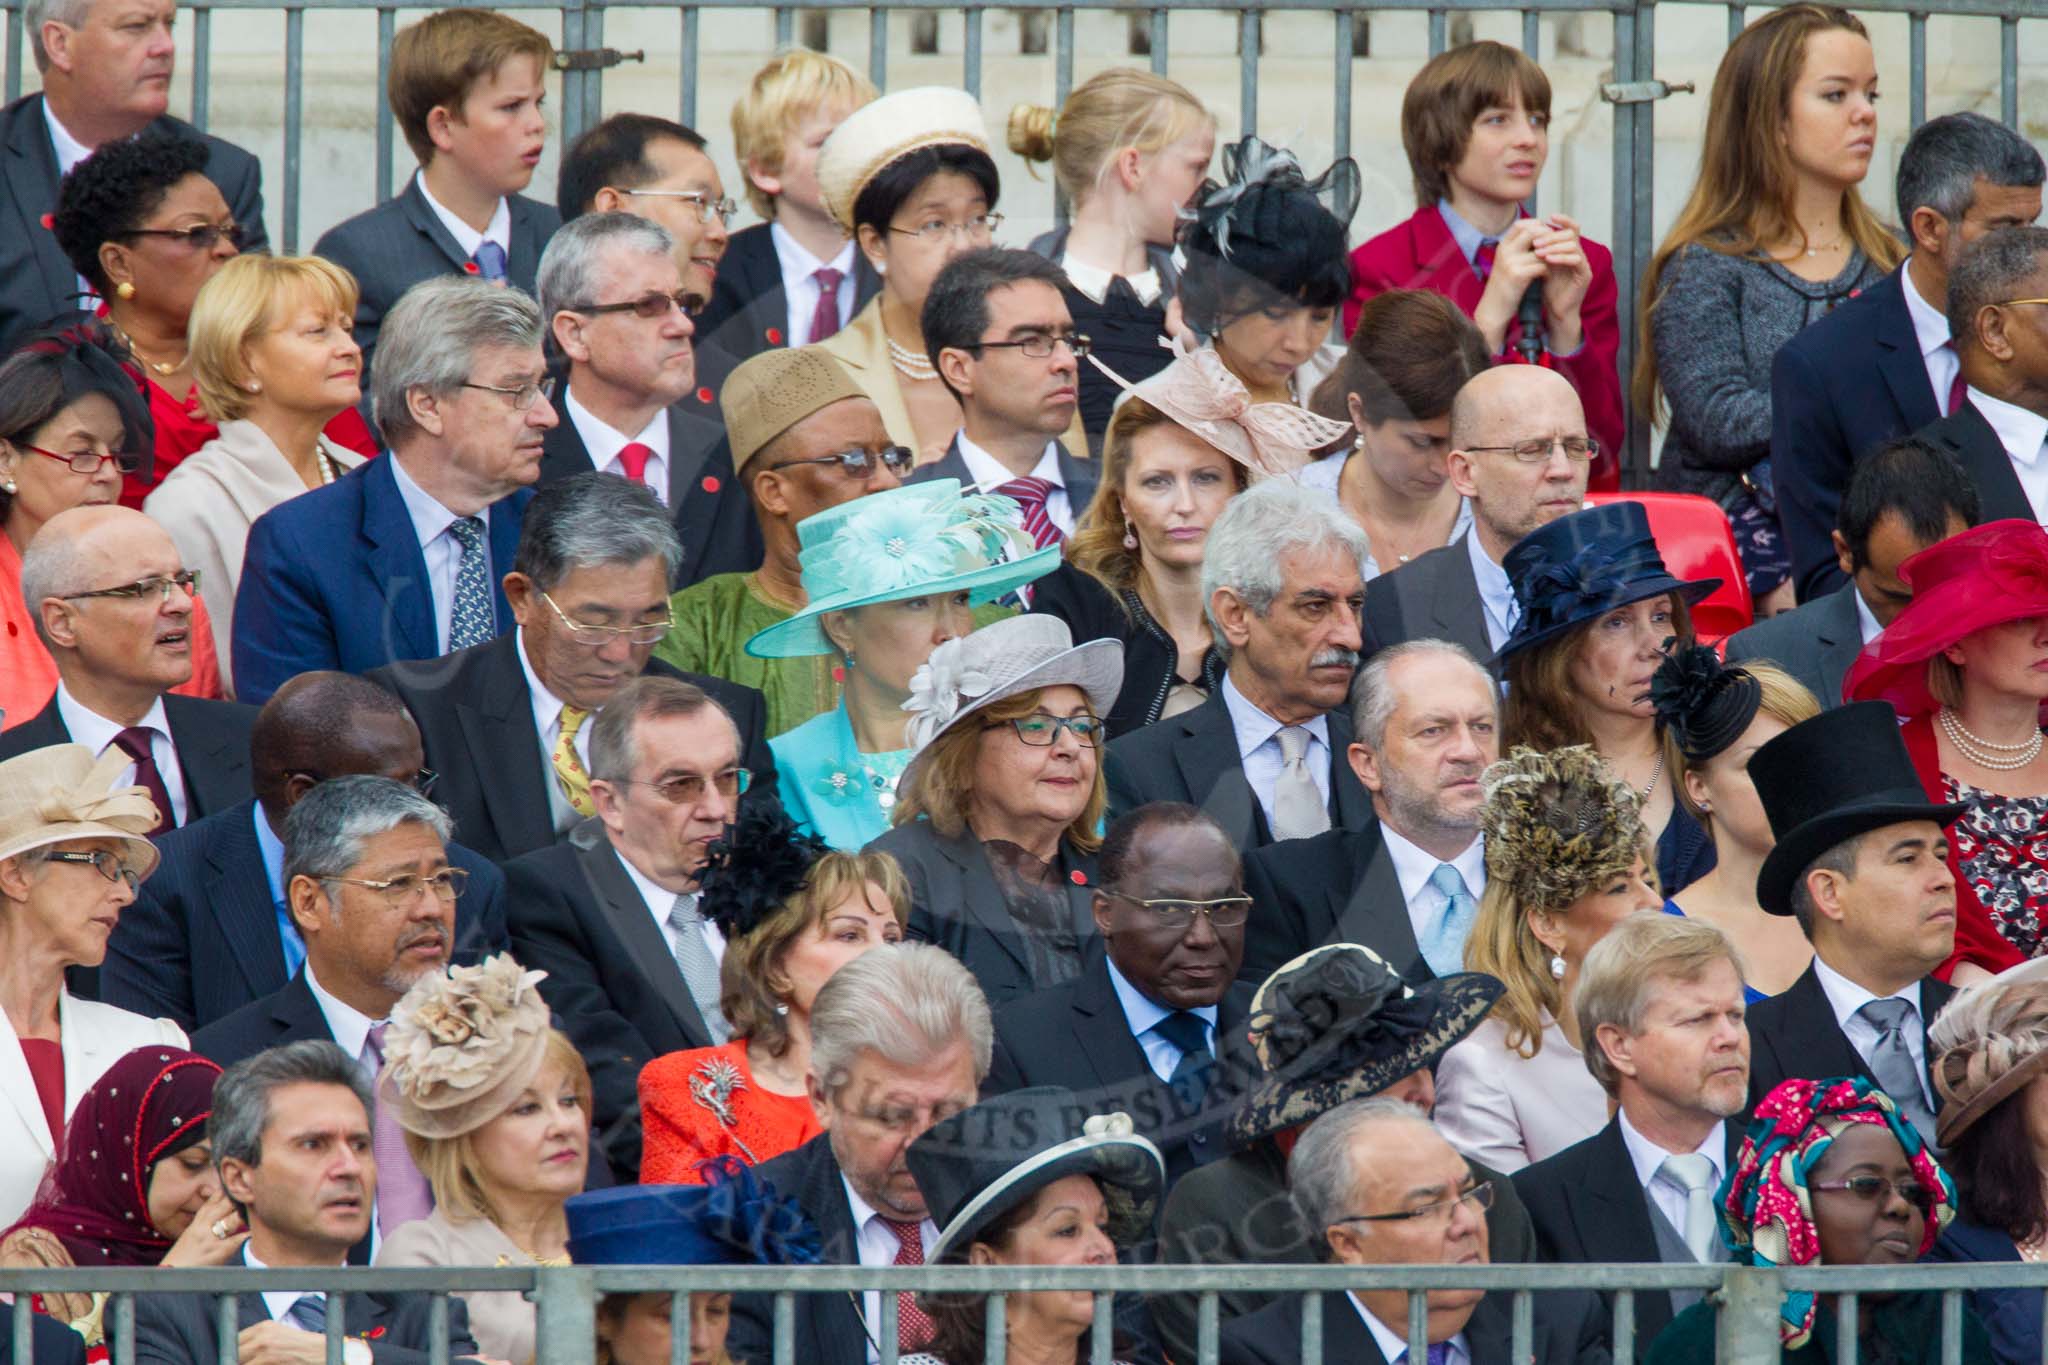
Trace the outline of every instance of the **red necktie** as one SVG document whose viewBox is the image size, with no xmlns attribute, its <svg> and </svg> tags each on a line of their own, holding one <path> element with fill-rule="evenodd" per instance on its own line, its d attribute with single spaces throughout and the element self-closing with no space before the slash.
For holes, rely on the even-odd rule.
<svg viewBox="0 0 2048 1365">
<path fill-rule="evenodd" d="M 632 481 L 644 483 L 646 467 L 653 453 L 650 447 L 637 441 L 623 446 L 618 453 L 618 460 L 625 476 Z"/>
<path fill-rule="evenodd" d="M 1481 241 L 1474 254 L 1473 265 L 1482 283 L 1488 281 L 1496 258 L 1497 242 L 1491 239 Z"/>
<path fill-rule="evenodd" d="M 929 1344 L 934 1334 L 935 1324 L 926 1312 L 917 1305 L 915 1292 L 900 1291 L 898 1297 L 898 1327 L 899 1347 L 905 1351 L 915 1351 Z M 898 1239 L 899 1248 L 893 1264 L 897 1266 L 920 1266 L 925 1263 L 920 1226 L 917 1222 L 901 1222 L 885 1218 L 881 1219 Z"/>
<path fill-rule="evenodd" d="M 842 272 L 830 267 L 822 267 L 814 272 L 813 278 L 819 286 L 819 297 L 810 326 L 808 341 L 813 344 L 833 336 L 840 328 L 840 314 L 837 296 L 837 289 L 843 278 Z"/>
<path fill-rule="evenodd" d="M 148 832 L 152 835 L 164 833 L 175 827 L 174 811 L 161 773 L 154 758 L 152 746 L 152 731 L 144 727 L 130 727 L 120 731 L 114 739 L 115 745 L 135 763 L 134 785 L 145 787 L 158 811 L 158 823 Z"/>
<path fill-rule="evenodd" d="M 1033 539 L 1035 548 L 1042 549 L 1050 545 L 1064 545 L 1066 536 L 1050 518 L 1046 505 L 1048 496 L 1055 486 L 1047 480 L 1026 475 L 995 487 L 994 492 L 1014 499 L 1020 506 L 1023 528 Z"/>
</svg>

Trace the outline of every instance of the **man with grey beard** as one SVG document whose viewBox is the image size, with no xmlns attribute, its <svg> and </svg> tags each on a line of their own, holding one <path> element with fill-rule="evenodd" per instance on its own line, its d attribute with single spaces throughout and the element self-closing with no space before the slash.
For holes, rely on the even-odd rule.
<svg viewBox="0 0 2048 1365">
<path fill-rule="evenodd" d="M 1302 952 L 1335 941 L 1370 946 L 1411 983 L 1461 971 L 1464 945 L 1485 887 L 1480 774 L 1499 757 L 1498 695 L 1485 668 L 1463 646 L 1427 638 L 1394 646 L 1373 656 L 1359 673 L 1352 694 L 1353 741 L 1346 756 L 1349 769 L 1372 795 L 1375 823 L 1252 851 L 1245 861 L 1245 886 L 1258 908 L 1257 932 L 1247 936 L 1241 977 L 1258 980 Z"/>
<path fill-rule="evenodd" d="M 1213 816 L 1243 852 L 1281 840 L 1306 839 L 1333 829 L 1361 830 L 1373 823 L 1372 802 L 1345 757 L 1354 737 L 1343 706 L 1359 661 L 1367 542 L 1361 529 L 1329 497 L 1282 478 L 1256 485 L 1230 501 L 1207 535 L 1201 582 L 1214 640 L 1230 657 L 1225 677 L 1203 704 L 1119 738 L 1110 746 L 1105 769 L 1111 820 L 1151 801 L 1194 804 Z"/>
</svg>

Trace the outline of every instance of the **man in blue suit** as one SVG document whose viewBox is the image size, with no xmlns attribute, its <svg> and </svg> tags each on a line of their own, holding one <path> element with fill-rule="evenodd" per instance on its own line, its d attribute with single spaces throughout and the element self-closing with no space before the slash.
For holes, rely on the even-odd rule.
<svg viewBox="0 0 2048 1365">
<path fill-rule="evenodd" d="M 453 275 L 415 285 L 388 314 L 372 389 L 378 428 L 391 453 L 261 516 L 250 530 L 232 643 L 238 698 L 260 704 L 291 676 L 317 668 L 361 672 L 398 661 L 428 659 L 492 640 L 513 625 L 501 584 L 517 549 L 522 512 L 539 474 L 545 433 L 557 424 L 542 353 L 540 311 L 532 298 L 517 289 Z"/>
<path fill-rule="evenodd" d="M 1954 411 L 1960 401 L 1959 363 L 1945 313 L 1948 275 L 1965 245 L 1998 228 L 2032 223 L 2040 214 L 2046 169 L 2039 153 L 2019 134 L 1976 113 L 1935 118 L 1917 129 L 1901 156 L 1896 183 L 1900 221 L 1909 227 L 1914 251 L 1901 268 L 1795 336 L 1778 351 L 1772 367 L 1772 469 L 1798 597 L 1803 603 L 1846 585 L 1833 540 L 1838 506 L 1854 463 L 1887 441 L 1916 432 Z"/>
</svg>

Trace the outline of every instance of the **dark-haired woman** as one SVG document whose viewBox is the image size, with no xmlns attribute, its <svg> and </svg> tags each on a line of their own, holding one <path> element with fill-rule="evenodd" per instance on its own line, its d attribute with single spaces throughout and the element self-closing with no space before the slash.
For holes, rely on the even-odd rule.
<svg viewBox="0 0 2048 1365">
<path fill-rule="evenodd" d="M 1457 540 L 1471 524 L 1470 508 L 1448 480 L 1451 401 L 1463 383 L 1490 365 L 1484 341 L 1474 324 L 1440 293 L 1403 289 L 1380 293 L 1363 304 L 1343 358 L 1318 388 L 1309 406 L 1325 417 L 1349 422 L 1357 432 L 1353 444 L 1312 463 L 1299 475 L 1302 483 L 1331 493 L 1366 533 L 1372 550 L 1363 568 L 1368 580 L 1427 551 Z"/>
</svg>

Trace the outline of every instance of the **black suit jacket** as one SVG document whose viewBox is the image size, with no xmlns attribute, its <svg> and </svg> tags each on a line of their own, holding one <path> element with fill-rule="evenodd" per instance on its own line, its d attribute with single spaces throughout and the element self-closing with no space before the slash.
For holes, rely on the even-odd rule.
<svg viewBox="0 0 2048 1365">
<path fill-rule="evenodd" d="M 1511 1362 L 1511 1295 L 1490 1293 L 1477 1304 L 1464 1332 L 1473 1365 L 1605 1365 L 1610 1359 L 1607 1318 L 1597 1298 L 1584 1290 L 1534 1294 L 1530 1362 Z M 1288 1295 L 1253 1313 L 1225 1324 L 1220 1333 L 1219 1365 L 1389 1365 L 1348 1294 L 1333 1292 L 1323 1294 L 1323 1355 L 1320 1361 L 1304 1357 L 1300 1296 Z"/>
<path fill-rule="evenodd" d="M 761 1164 L 755 1173 L 781 1197 L 794 1200 L 821 1234 L 823 1265 L 853 1265 L 859 1262 L 857 1235 L 840 1168 L 831 1149 L 829 1134 L 822 1134 L 801 1146 Z M 863 1313 L 863 1296 L 849 1293 L 801 1293 L 794 1296 L 793 1360 L 813 1365 L 863 1365 L 870 1337 Z M 774 1297 L 769 1293 L 734 1294 L 727 1349 L 735 1361 L 764 1362 L 773 1358 Z"/>
<path fill-rule="evenodd" d="M 1351 942 L 1369 946 L 1410 982 L 1432 981 L 1434 974 L 1422 955 L 1392 859 L 1377 822 L 1358 829 L 1336 828 L 1311 838 L 1273 843 L 1249 851 L 1244 858 L 1245 887 L 1255 901 L 1240 976 L 1258 982 L 1299 954 L 1328 943 Z"/>
<path fill-rule="evenodd" d="M 1753 660 L 1776 662 L 1812 691 L 1825 709 L 1842 704 L 1842 685 L 1863 644 L 1854 584 L 1846 584 L 1793 610 L 1759 622 L 1728 639 L 1724 656 L 1730 664 Z"/>
<path fill-rule="evenodd" d="M 166 718 L 187 793 L 187 824 L 252 798 L 249 740 L 257 707 L 235 703 L 193 698 L 167 693 L 163 697 Z M 0 733 L 0 761 L 52 745 L 72 743 L 54 698 L 32 719 Z"/>
<path fill-rule="evenodd" d="M 138 1365 L 211 1365 L 218 1359 L 215 1300 L 202 1294 L 140 1294 L 135 1301 L 135 1359 Z M 431 1296 L 423 1293 L 377 1294 L 354 1292 L 347 1294 L 344 1331 L 352 1338 L 378 1333 L 368 1344 L 373 1359 L 381 1365 L 424 1365 L 429 1360 Z M 468 1327 L 466 1307 L 459 1295 L 448 1300 L 447 1343 L 450 1358 L 472 1358 L 480 1353 Z M 237 1295 L 238 1331 L 271 1320 L 261 1294 Z"/>
<path fill-rule="evenodd" d="M 1484 663 L 1494 654 L 1467 543 L 1467 536 L 1430 551 L 1373 579 L 1367 586 L 1362 624 L 1362 653 L 1368 658 L 1379 650 L 1414 639 L 1429 638 L 1448 640 L 1463 646 Z"/>
<path fill-rule="evenodd" d="M 450 812 L 460 839 L 485 857 L 499 863 L 557 842 L 546 784 L 554 779 L 542 755 L 515 631 L 492 641 L 434 659 L 404 662 L 375 669 L 367 675 L 400 696 L 419 725 L 427 764 L 441 774 L 434 798 Z M 748 800 L 773 800 L 775 769 L 766 744 L 766 702 L 757 690 L 717 678 L 683 673 L 651 657 L 645 672 L 687 680 L 702 688 L 729 713 L 740 733 L 742 762 L 753 772 Z"/>
<path fill-rule="evenodd" d="M 719 263 L 711 300 L 696 322 L 699 349 L 717 351 L 733 366 L 763 351 L 789 345 L 786 291 L 769 224 L 762 223 L 733 234 Z M 854 293 L 852 317 L 879 291 L 881 280 L 856 248 L 851 283 Z M 850 286 L 842 279 L 841 294 Z"/>
<path fill-rule="evenodd" d="M 1775 352 L 1771 374 L 1771 461 L 1780 514 L 1799 600 L 1810 601 L 1845 583 L 1831 540 L 1841 499 L 1855 463 L 1879 445 L 1936 421 L 1943 414 L 1928 377 L 1901 283 L 1902 267 L 1797 333 Z"/>
<path fill-rule="evenodd" d="M 27 334 L 47 321 L 79 312 L 77 273 L 44 220 L 58 205 L 60 178 L 41 93 L 21 97 L 0 112 L 0 355 L 12 351 Z M 207 175 L 221 191 L 235 221 L 249 231 L 242 250 L 265 251 L 260 162 L 246 150 L 205 133 L 178 119 L 162 115 L 149 127 L 201 140 L 208 149 Z"/>
<path fill-rule="evenodd" d="M 287 985 L 283 947 L 255 828 L 256 804 L 252 799 L 157 837 L 161 863 L 122 914 L 99 976 L 100 999 L 148 1017 L 170 1017 L 189 1033 Z M 507 947 L 505 876 L 495 865 L 459 844 L 448 845 L 449 862 L 471 874 L 458 905 L 453 961 L 470 964 Z"/>
<path fill-rule="evenodd" d="M 1056 458 L 1072 516 L 1077 522 L 1093 500 L 1099 470 L 1092 460 L 1072 455 L 1062 443 L 1057 443 Z M 946 478 L 958 480 L 965 492 L 975 491 L 979 487 L 968 468 L 959 446 L 959 434 L 957 430 L 944 455 L 938 461 L 917 468 L 906 481 L 911 483 Z M 993 486 L 979 491 L 994 492 Z"/>
<path fill-rule="evenodd" d="M 321 236 L 312 250 L 352 272 L 360 288 L 354 335 L 363 352 L 363 385 L 367 395 L 372 355 L 382 319 L 410 287 L 431 277 L 468 272 L 469 259 L 427 202 L 416 174 L 399 195 L 344 221 Z M 510 246 L 507 255 L 507 282 L 529 293 L 534 292 L 537 266 L 547 242 L 562 221 L 555 207 L 516 194 L 509 196 Z"/>
<path fill-rule="evenodd" d="M 1970 478 L 1978 495 L 1981 522 L 2009 518 L 2039 520 L 2013 469 L 2011 459 L 1997 433 L 1977 410 L 1967 400 L 1953 413 L 1917 430 L 1914 434 L 1950 454 Z"/>
<path fill-rule="evenodd" d="M 1751 1048 L 1749 1101 L 1752 1109 L 1777 1085 L 1788 1078 L 1819 1079 L 1836 1076 L 1861 1076 L 1876 1084 L 1867 1064 L 1842 1031 L 1814 968 L 1810 967 L 1787 991 L 1751 1005 L 1747 1017 Z M 1954 994 L 1952 987 L 1929 976 L 1920 983 L 1920 1013 L 1924 1028 L 1929 1027 Z M 1936 1054 L 1928 1047 L 1924 1054 L 1930 1066 Z M 1931 1072 L 1927 1079 L 1929 1094 L 1939 1094 L 1933 1089 Z"/>
<path fill-rule="evenodd" d="M 751 572 L 762 564 L 764 550 L 757 517 L 732 468 L 728 439 L 721 423 L 701 414 L 702 405 L 688 398 L 668 409 L 669 442 L 667 504 L 684 550 L 673 588 L 681 588 L 717 574 Z M 545 433 L 539 483 L 543 486 L 593 469 L 592 459 L 575 423 L 565 411 L 557 425 Z"/>
<path fill-rule="evenodd" d="M 1197 805 L 1216 819 L 1242 852 L 1273 842 L 1264 809 L 1244 776 L 1234 726 L 1219 685 L 1200 706 L 1111 741 L 1105 763 L 1110 821 L 1150 801 L 1172 801 Z M 1342 708 L 1326 713 L 1330 754 L 1332 828 L 1365 829 L 1375 821 L 1371 800 L 1344 755 L 1354 738 L 1348 715 Z"/>
</svg>

